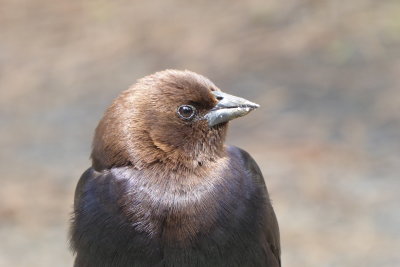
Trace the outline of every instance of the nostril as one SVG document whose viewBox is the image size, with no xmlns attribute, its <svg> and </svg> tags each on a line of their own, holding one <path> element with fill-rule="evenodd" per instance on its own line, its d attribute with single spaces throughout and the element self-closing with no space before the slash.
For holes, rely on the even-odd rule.
<svg viewBox="0 0 400 267">
<path fill-rule="evenodd" d="M 216 99 L 220 101 L 224 98 L 221 96 L 217 96 Z"/>
</svg>

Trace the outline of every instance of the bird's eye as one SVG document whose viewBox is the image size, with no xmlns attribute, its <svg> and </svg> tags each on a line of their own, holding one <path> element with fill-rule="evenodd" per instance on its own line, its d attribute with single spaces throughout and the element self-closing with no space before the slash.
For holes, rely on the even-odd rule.
<svg viewBox="0 0 400 267">
<path fill-rule="evenodd" d="M 196 112 L 196 108 L 194 106 L 188 105 L 183 105 L 179 107 L 177 111 L 178 114 L 182 119 L 189 120 L 193 118 Z"/>
</svg>

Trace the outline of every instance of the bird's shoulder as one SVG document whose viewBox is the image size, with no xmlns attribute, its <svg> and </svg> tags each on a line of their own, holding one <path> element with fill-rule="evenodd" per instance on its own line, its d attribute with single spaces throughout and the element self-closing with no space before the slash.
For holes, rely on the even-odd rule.
<svg viewBox="0 0 400 267">
<path fill-rule="evenodd" d="M 241 167 L 245 169 L 256 182 L 261 184 L 265 186 L 264 178 L 263 176 L 260 168 L 253 157 L 246 151 L 244 149 L 234 146 L 227 146 L 226 151 L 227 149 L 228 156 L 236 162 L 241 165 Z"/>
<path fill-rule="evenodd" d="M 280 239 L 279 228 L 276 216 L 271 204 L 265 181 L 260 168 L 254 159 L 249 153 L 242 149 L 234 146 L 228 146 L 227 151 L 229 156 L 242 164 L 241 167 L 245 169 L 249 176 L 251 180 L 262 193 L 262 195 L 266 197 L 265 214 L 265 227 L 263 235 L 263 238 L 265 238 L 265 242 L 268 246 L 267 250 L 271 252 L 272 257 L 269 257 L 273 262 L 271 262 L 271 266 L 276 266 L 273 264 L 277 264 L 280 266 L 281 263 L 280 258 L 281 251 L 280 246 Z"/>
<path fill-rule="evenodd" d="M 95 169 L 91 167 L 86 170 L 81 176 L 75 189 L 74 206 L 76 211 L 82 203 L 81 203 L 85 198 L 89 197 L 94 194 L 99 195 L 105 190 L 104 179 L 108 174 L 107 172 L 99 172 L 95 170 Z"/>
<path fill-rule="evenodd" d="M 89 167 L 81 176 L 75 190 L 74 207 L 77 211 L 81 208 L 89 209 L 92 205 L 97 207 L 102 206 L 106 210 L 116 204 L 119 196 L 123 195 L 126 185 L 131 177 L 136 175 L 135 170 L 129 170 L 129 177 L 127 173 L 128 168 L 123 168 L 107 169 L 99 171 L 95 170 L 93 167 Z M 116 206 L 112 209 L 118 208 Z"/>
</svg>

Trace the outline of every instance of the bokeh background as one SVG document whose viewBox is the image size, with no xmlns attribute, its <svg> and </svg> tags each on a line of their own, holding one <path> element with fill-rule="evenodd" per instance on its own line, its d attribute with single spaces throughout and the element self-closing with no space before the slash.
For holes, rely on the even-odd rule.
<svg viewBox="0 0 400 267">
<path fill-rule="evenodd" d="M 227 142 L 244 148 L 254 156 L 264 173 L 280 224 L 282 241 L 282 259 L 285 266 L 400 266 L 400 1 L 353 0 L 349 1 L 317 0 L 184 1 L 180 0 L 153 1 L 95 0 L 74 1 L 26 0 L 0 0 L 0 266 L 72 266 L 73 257 L 68 249 L 67 232 L 75 185 L 80 175 L 90 164 L 89 156 L 93 131 L 105 109 L 118 94 L 142 76 L 168 68 L 189 69 L 209 77 L 223 90 L 249 99 L 261 104 L 261 108 L 246 117 L 232 122 Z"/>
</svg>

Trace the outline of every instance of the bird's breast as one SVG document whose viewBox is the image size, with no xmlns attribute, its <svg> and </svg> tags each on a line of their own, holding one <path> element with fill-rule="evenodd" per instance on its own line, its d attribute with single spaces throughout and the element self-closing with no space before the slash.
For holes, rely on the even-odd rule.
<svg viewBox="0 0 400 267">
<path fill-rule="evenodd" d="M 228 196 L 232 191 L 229 174 L 220 168 L 228 167 L 229 163 L 224 161 L 210 172 L 204 172 L 202 176 L 180 174 L 176 173 L 164 173 L 155 176 L 155 171 L 140 172 L 127 168 L 115 169 L 113 177 L 118 177 L 119 193 L 118 204 L 123 215 L 131 224 L 135 231 L 144 232 L 149 236 L 155 238 L 160 238 L 167 242 L 182 244 L 193 241 L 198 235 L 207 234 L 214 228 L 220 209 L 229 209 L 229 200 L 233 198 Z"/>
</svg>

